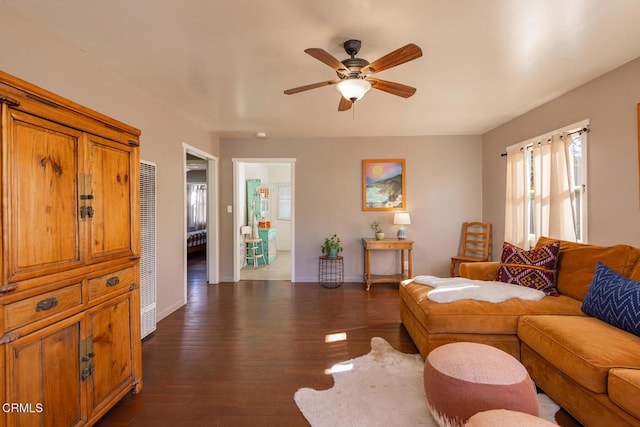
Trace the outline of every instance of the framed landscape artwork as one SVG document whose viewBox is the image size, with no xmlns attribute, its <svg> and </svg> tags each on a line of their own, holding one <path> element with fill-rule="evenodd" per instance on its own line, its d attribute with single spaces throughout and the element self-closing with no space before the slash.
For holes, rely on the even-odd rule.
<svg viewBox="0 0 640 427">
<path fill-rule="evenodd" d="M 406 194 L 405 159 L 373 159 L 373 160 L 362 160 L 362 209 L 365 211 L 383 211 L 406 210 Z"/>
</svg>

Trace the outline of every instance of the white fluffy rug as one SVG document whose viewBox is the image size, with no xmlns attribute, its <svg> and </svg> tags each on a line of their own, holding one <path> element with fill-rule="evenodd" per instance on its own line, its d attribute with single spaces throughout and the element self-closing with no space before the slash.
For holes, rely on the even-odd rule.
<svg viewBox="0 0 640 427">
<path fill-rule="evenodd" d="M 517 298 L 527 300 L 541 300 L 546 295 L 542 291 L 524 286 L 519 286 L 502 282 L 492 281 L 471 280 L 467 278 L 459 277 L 442 278 L 433 276 L 426 276 L 417 276 L 413 279 L 416 283 L 430 286 L 434 288 L 427 293 L 427 297 L 434 302 L 443 303 L 447 303 L 465 299 L 470 299 L 495 303 L 506 301 L 513 298 Z M 412 281 L 402 281 L 404 285 Z"/>
<path fill-rule="evenodd" d="M 371 353 L 343 363 L 344 371 L 333 374 L 335 385 L 330 389 L 320 391 L 308 388 L 299 389 L 294 396 L 295 402 L 312 427 L 325 427 L 420 426 L 437 427 L 426 405 L 423 381 L 423 373 L 424 361 L 419 354 L 407 354 L 396 351 L 382 338 L 374 337 L 371 341 Z M 555 423 L 554 416 L 559 407 L 544 394 L 539 394 L 540 416 Z"/>
</svg>

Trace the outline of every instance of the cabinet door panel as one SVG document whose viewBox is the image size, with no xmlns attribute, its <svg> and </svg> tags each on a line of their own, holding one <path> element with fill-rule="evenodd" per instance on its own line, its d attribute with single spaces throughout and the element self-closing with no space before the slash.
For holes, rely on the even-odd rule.
<svg viewBox="0 0 640 427">
<path fill-rule="evenodd" d="M 133 256 L 134 248 L 132 241 L 133 228 L 136 224 L 132 220 L 134 201 L 138 195 L 134 193 L 138 177 L 135 173 L 135 156 L 132 148 L 127 146 L 90 135 L 89 166 L 91 173 L 92 201 L 93 217 L 91 221 L 91 234 L 89 238 L 90 260 L 102 260 L 107 257 Z"/>
<path fill-rule="evenodd" d="M 81 133 L 50 122 L 13 111 L 9 125 L 9 137 L 4 161 L 9 174 L 3 190 L 8 199 L 8 228 L 4 230 L 8 237 L 6 245 L 9 253 L 8 280 L 14 280 L 27 278 L 75 267 L 80 263 L 80 234 L 77 212 L 79 166 L 77 162 Z"/>
<path fill-rule="evenodd" d="M 11 403 L 22 403 L 24 412 L 8 412 L 8 425 L 25 426 L 73 426 L 83 423 L 81 395 L 82 391 L 79 368 L 80 334 L 80 322 L 76 321 L 57 328 L 53 327 L 43 334 L 39 333 L 37 338 L 26 337 L 9 344 L 10 364 L 7 398 Z"/>
<path fill-rule="evenodd" d="M 126 298 L 119 298 L 113 302 L 107 303 L 90 314 L 90 322 L 95 368 L 91 377 L 91 388 L 92 392 L 91 403 L 93 411 L 97 410 L 112 397 L 123 389 L 133 384 L 132 358 L 131 312 L 132 304 L 128 294 Z"/>
</svg>

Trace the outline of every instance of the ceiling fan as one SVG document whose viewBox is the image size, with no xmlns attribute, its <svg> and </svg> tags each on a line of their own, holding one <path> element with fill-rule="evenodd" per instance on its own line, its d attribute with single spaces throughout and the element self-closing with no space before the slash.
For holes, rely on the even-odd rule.
<svg viewBox="0 0 640 427">
<path fill-rule="evenodd" d="M 326 51 L 320 48 L 310 48 L 305 50 L 306 53 L 327 65 L 336 71 L 338 78 L 322 82 L 314 83 L 290 89 L 283 91 L 288 95 L 297 93 L 321 87 L 336 84 L 341 94 L 338 111 L 348 111 L 356 101 L 362 98 L 371 87 L 401 97 L 408 98 L 416 92 L 416 88 L 398 83 L 386 81 L 372 76 L 377 73 L 418 58 L 422 56 L 422 50 L 415 44 L 408 44 L 370 63 L 364 59 L 356 57 L 361 47 L 361 40 L 346 40 L 343 45 L 346 52 L 350 57 L 340 61 Z"/>
</svg>

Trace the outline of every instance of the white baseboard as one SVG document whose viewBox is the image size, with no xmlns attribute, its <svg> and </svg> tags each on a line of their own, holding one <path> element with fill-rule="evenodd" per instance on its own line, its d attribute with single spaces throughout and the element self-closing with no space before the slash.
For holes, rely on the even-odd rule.
<svg viewBox="0 0 640 427">
<path fill-rule="evenodd" d="M 315 276 L 309 276 L 297 277 L 295 281 L 291 281 L 293 282 L 298 283 L 310 283 L 308 282 L 318 283 L 318 279 L 319 279 L 317 275 L 313 275 Z M 363 276 L 360 275 L 356 276 L 348 276 L 344 278 L 344 282 L 347 283 L 362 283 L 362 277 Z"/>
<path fill-rule="evenodd" d="M 179 301 L 165 309 L 161 312 L 158 312 L 156 321 L 158 322 L 164 318 L 168 316 L 180 308 L 185 305 L 185 303 L 184 299 L 180 299 Z"/>
<path fill-rule="evenodd" d="M 318 283 L 318 275 L 312 276 L 299 276 L 291 280 L 292 283 Z M 356 276 L 349 276 L 344 278 L 344 283 L 362 283 L 362 275 Z M 234 283 L 232 276 L 225 276 L 221 278 L 221 282 L 227 283 L 228 282 Z"/>
</svg>

